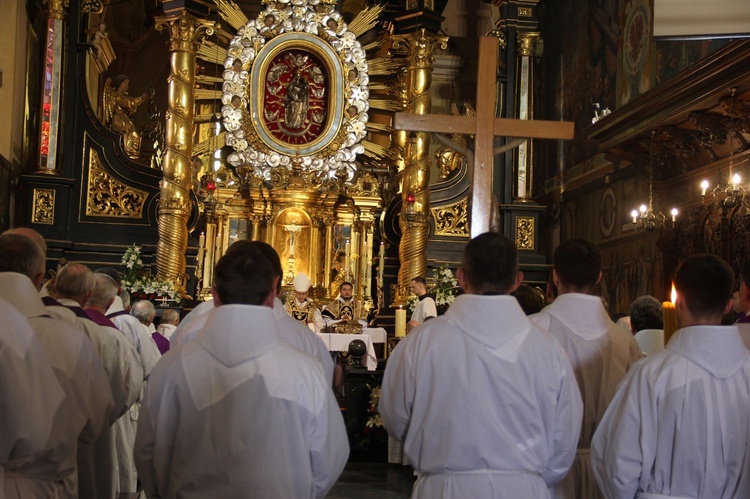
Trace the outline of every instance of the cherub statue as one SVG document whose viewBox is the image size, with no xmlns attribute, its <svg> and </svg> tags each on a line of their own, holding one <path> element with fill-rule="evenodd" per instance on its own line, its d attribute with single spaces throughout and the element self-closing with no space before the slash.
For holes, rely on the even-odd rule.
<svg viewBox="0 0 750 499">
<path fill-rule="evenodd" d="M 435 157 L 437 165 L 440 170 L 440 177 L 444 179 L 448 178 L 452 173 L 460 168 L 466 158 L 459 150 L 468 148 L 468 140 L 466 135 L 462 134 L 451 134 L 449 139 L 451 143 L 459 147 L 456 148 L 446 147 L 439 148 L 435 153 Z M 475 116 L 476 112 L 470 104 L 464 102 L 463 107 L 463 114 L 466 116 Z M 450 106 L 451 115 L 459 115 L 459 104 L 453 101 Z"/>
<path fill-rule="evenodd" d="M 104 115 L 104 121 L 112 130 L 122 134 L 125 152 L 132 159 L 138 159 L 140 154 L 141 133 L 136 128 L 130 117 L 136 110 L 148 97 L 148 93 L 144 92 L 141 96 L 135 97 L 128 96 L 129 80 L 127 75 L 121 74 L 115 78 L 113 86 L 109 77 L 105 83 L 103 95 Z"/>
<path fill-rule="evenodd" d="M 108 33 L 106 29 L 106 25 L 104 22 L 100 22 L 96 27 L 86 31 L 91 34 L 91 38 L 90 42 L 94 50 L 94 53 L 97 59 L 101 60 L 103 59 L 102 46 L 103 40 L 108 37 Z"/>
</svg>

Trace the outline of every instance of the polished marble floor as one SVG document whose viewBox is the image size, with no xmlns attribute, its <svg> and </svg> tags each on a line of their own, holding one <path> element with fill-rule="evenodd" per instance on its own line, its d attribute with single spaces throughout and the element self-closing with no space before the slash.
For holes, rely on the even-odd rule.
<svg viewBox="0 0 750 499">
<path fill-rule="evenodd" d="M 330 499 L 408 499 L 415 479 L 411 467 L 381 463 L 357 462 L 349 462 L 340 478 L 326 497 Z"/>
</svg>

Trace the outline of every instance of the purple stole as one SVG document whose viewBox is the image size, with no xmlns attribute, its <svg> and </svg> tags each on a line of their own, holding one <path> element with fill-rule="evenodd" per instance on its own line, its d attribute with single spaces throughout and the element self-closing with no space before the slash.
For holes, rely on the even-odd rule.
<svg viewBox="0 0 750 499">
<path fill-rule="evenodd" d="M 169 350 L 170 346 L 170 342 L 161 334 L 157 332 L 153 332 L 151 335 L 155 342 L 162 356 Z"/>
<path fill-rule="evenodd" d="M 46 295 L 41 298 L 44 305 L 47 306 L 59 306 L 61 307 L 64 306 L 55 299 L 48 295 Z"/>
<path fill-rule="evenodd" d="M 77 317 L 91 320 L 90 314 L 89 316 L 84 309 L 79 306 L 66 306 L 66 308 L 70 309 Z"/>
<path fill-rule="evenodd" d="M 113 328 L 119 330 L 115 324 L 106 316 L 100 312 L 92 309 L 87 309 L 89 310 L 85 310 L 91 320 L 95 323 L 102 326 L 112 327 Z"/>
<path fill-rule="evenodd" d="M 115 312 L 107 315 L 106 317 L 110 319 L 123 315 L 128 315 L 128 312 L 124 310 L 120 310 L 122 311 Z"/>
</svg>

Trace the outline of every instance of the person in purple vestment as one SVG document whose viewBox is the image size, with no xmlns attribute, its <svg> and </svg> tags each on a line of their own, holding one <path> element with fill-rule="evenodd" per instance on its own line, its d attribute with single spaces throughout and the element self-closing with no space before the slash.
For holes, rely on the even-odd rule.
<svg viewBox="0 0 750 499">
<path fill-rule="evenodd" d="M 140 321 L 139 322 L 145 326 L 158 348 L 161 355 L 165 354 L 169 349 L 170 344 L 166 338 L 156 331 L 153 321 L 156 315 L 156 311 L 153 303 L 147 300 L 141 300 L 134 303 L 129 313 Z"/>
</svg>

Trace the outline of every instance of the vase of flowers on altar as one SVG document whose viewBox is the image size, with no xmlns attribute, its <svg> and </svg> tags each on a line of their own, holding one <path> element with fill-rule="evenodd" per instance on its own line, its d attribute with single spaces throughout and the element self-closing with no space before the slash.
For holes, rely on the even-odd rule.
<svg viewBox="0 0 750 499">
<path fill-rule="evenodd" d="M 140 300 L 149 300 L 158 305 L 168 305 L 172 306 L 181 304 L 181 297 L 174 283 L 169 280 L 160 280 L 151 276 L 150 272 L 144 268 L 141 256 L 141 248 L 133 243 L 125 252 L 120 262 L 125 268 L 121 284 L 124 289 L 128 291 L 133 302 Z"/>
<path fill-rule="evenodd" d="M 456 298 L 460 292 L 460 288 L 452 270 L 446 265 L 442 265 L 433 270 L 432 286 L 428 289 L 428 293 L 432 294 L 437 308 L 438 315 L 443 315 Z M 419 300 L 418 297 L 413 295 L 408 299 L 406 307 L 411 315 Z"/>
</svg>

